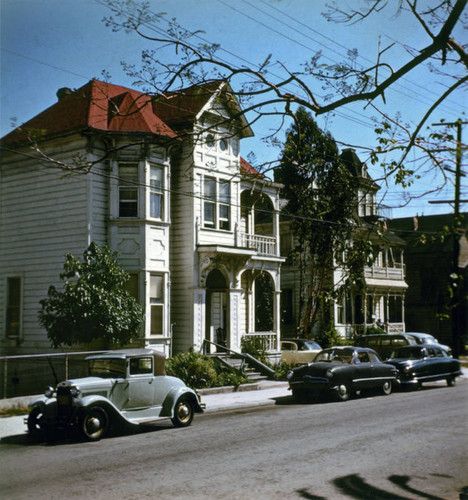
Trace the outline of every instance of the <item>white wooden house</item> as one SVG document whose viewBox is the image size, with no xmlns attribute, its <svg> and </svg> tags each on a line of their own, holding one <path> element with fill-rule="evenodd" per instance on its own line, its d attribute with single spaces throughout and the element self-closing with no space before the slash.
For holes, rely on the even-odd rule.
<svg viewBox="0 0 468 500">
<path fill-rule="evenodd" d="M 58 102 L 1 140 L 0 228 L 0 349 L 2 354 L 35 353 L 50 351 L 50 342 L 38 323 L 39 300 L 45 297 L 50 285 L 61 286 L 59 278 L 67 252 L 80 256 L 91 241 L 108 245 L 119 253 L 119 260 L 131 276 L 129 287 L 145 309 L 146 319 L 140 335 L 140 344 L 155 346 L 168 354 L 193 347 L 200 348 L 205 340 L 238 350 L 243 335 L 260 335 L 270 348 L 275 348 L 280 334 L 280 267 L 282 260 L 279 251 L 279 186 L 258 175 L 240 156 L 240 139 L 252 135 L 227 84 L 218 82 L 185 90 L 161 99 L 154 99 L 131 89 L 93 80 L 76 91 L 60 89 Z M 225 119 L 234 113 L 239 117 L 234 122 Z M 37 139 L 40 149 L 35 148 L 30 139 Z"/>
<path fill-rule="evenodd" d="M 379 186 L 370 178 L 365 164 L 360 161 L 354 150 L 348 148 L 342 152 L 341 157 L 350 170 L 354 178 L 358 180 L 357 206 L 354 213 L 349 215 L 356 221 L 355 238 L 366 238 L 372 242 L 374 253 L 373 265 L 364 267 L 363 287 L 349 287 L 341 300 L 334 303 L 331 311 L 325 311 L 316 326 L 317 333 L 324 328 L 324 322 L 330 318 L 334 327 L 343 338 L 350 338 L 362 334 L 370 327 L 378 325 L 389 333 L 405 332 L 405 294 L 407 286 L 405 279 L 404 250 L 405 242 L 394 233 L 386 229 L 385 218 L 379 216 L 376 197 Z M 282 270 L 281 278 L 283 319 L 282 336 L 294 336 L 299 325 L 299 271 L 287 261 Z M 281 224 L 282 255 L 287 255 L 294 244 L 294 236 L 287 222 Z M 344 273 L 339 264 L 339 256 L 334 255 L 335 264 L 329 283 L 331 287 L 343 283 Z"/>
</svg>

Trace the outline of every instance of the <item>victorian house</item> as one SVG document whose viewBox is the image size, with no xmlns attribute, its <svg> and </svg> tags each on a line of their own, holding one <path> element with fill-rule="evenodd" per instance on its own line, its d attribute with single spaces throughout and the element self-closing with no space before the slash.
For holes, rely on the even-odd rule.
<svg viewBox="0 0 468 500">
<path fill-rule="evenodd" d="M 369 328 L 378 326 L 389 333 L 405 332 L 405 295 L 406 289 L 404 255 L 405 242 L 394 233 L 388 230 L 386 219 L 378 213 L 376 198 L 379 187 L 370 177 L 365 164 L 361 162 L 353 149 L 342 150 L 341 158 L 349 170 L 353 178 L 357 180 L 357 191 L 355 212 L 350 215 L 356 223 L 355 237 L 371 241 L 373 249 L 373 263 L 369 266 L 364 266 L 361 286 L 349 286 L 341 299 L 332 305 L 331 310 L 324 307 L 314 330 L 317 334 L 332 325 L 343 338 L 350 338 L 365 333 Z M 282 337 L 295 336 L 299 324 L 299 302 L 300 292 L 298 271 L 289 259 L 282 268 L 281 280 L 282 284 Z M 287 256 L 295 244 L 295 238 L 288 223 L 282 223 L 281 238 L 282 254 Z M 333 270 L 329 278 L 328 287 L 335 287 L 343 282 L 345 278 L 340 263 L 340 255 L 333 255 Z"/>
<path fill-rule="evenodd" d="M 56 103 L 2 139 L 0 228 L 0 347 L 2 354 L 38 353 L 50 350 L 50 342 L 38 322 L 39 300 L 45 297 L 50 285 L 61 286 L 59 279 L 66 252 L 79 257 L 92 241 L 118 251 L 120 264 L 130 273 L 129 288 L 146 311 L 138 345 L 158 348 L 168 354 L 207 344 L 214 350 L 218 344 L 238 351 L 244 335 L 260 335 L 271 349 L 276 347 L 280 332 L 280 266 L 282 262 L 279 246 L 279 186 L 258 174 L 240 155 L 240 140 L 253 134 L 226 82 L 214 82 L 155 98 L 128 88 L 93 80 L 77 90 L 60 89 Z"/>
</svg>

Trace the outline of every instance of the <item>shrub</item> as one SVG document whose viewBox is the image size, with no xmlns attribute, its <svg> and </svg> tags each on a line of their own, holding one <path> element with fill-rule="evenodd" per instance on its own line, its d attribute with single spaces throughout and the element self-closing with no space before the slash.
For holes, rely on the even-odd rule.
<svg viewBox="0 0 468 500">
<path fill-rule="evenodd" d="M 263 363 L 267 363 L 267 357 L 263 341 L 260 337 L 252 336 L 251 337 L 247 336 L 243 336 L 241 340 L 241 351 L 244 353 L 249 354 Z"/>
<path fill-rule="evenodd" d="M 214 359 L 203 355 L 192 349 L 186 352 L 180 353 L 167 360 L 166 365 L 166 370 L 167 374 L 180 378 L 188 386 L 194 389 L 198 389 L 223 386 L 226 385 L 233 385 L 237 386 L 248 381 L 241 373 L 236 371 L 217 366 Z"/>
<path fill-rule="evenodd" d="M 315 340 L 319 343 L 322 348 L 323 349 L 334 346 L 345 345 L 349 344 L 349 340 L 342 338 L 334 327 L 330 327 L 328 330 L 324 331 L 317 336 Z"/>
<path fill-rule="evenodd" d="M 293 363 L 281 362 L 281 363 L 275 366 L 275 380 L 286 380 L 286 375 L 288 371 L 298 365 Z"/>
</svg>

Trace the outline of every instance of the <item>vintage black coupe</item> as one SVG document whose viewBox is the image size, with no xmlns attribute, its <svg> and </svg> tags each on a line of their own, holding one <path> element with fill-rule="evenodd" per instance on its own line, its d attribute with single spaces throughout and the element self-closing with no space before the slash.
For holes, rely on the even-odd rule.
<svg viewBox="0 0 468 500">
<path fill-rule="evenodd" d="M 30 412 L 26 422 L 30 435 L 37 439 L 53 440 L 59 431 L 77 431 L 87 440 L 96 441 L 104 436 L 112 424 L 123 423 L 136 425 L 153 421 L 160 418 L 170 418 L 175 426 L 183 427 L 191 424 L 194 414 L 203 410 L 196 393 L 181 380 L 165 374 L 165 357 L 161 352 L 150 349 L 125 349 L 87 356 L 88 377 L 60 382 L 55 389 L 51 387 L 47 389 L 44 396 L 32 402 Z"/>
<path fill-rule="evenodd" d="M 403 388 L 408 387 L 418 388 L 425 382 L 430 382 L 440 380 L 446 380 L 448 386 L 454 386 L 456 382 L 456 377 L 461 375 L 461 362 L 457 359 L 451 357 L 446 350 L 439 346 L 432 344 L 407 346 L 395 350 L 387 362 L 396 367 L 399 371 L 399 382 Z"/>
<path fill-rule="evenodd" d="M 345 401 L 349 399 L 354 392 L 375 389 L 380 389 L 385 396 L 391 393 L 393 384 L 397 378 L 398 370 L 393 366 L 382 362 L 373 349 L 349 346 L 347 347 L 334 347 L 326 349 L 317 354 L 313 362 L 306 365 L 294 368 L 288 372 L 287 377 L 294 399 L 301 401 L 309 399 L 316 399 L 327 393 L 333 394 L 338 400 Z"/>
</svg>

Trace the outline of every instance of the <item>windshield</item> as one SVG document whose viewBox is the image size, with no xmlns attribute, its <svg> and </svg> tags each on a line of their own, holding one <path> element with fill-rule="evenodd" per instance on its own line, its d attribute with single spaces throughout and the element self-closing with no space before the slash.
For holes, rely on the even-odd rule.
<svg viewBox="0 0 468 500">
<path fill-rule="evenodd" d="M 317 354 L 313 362 L 324 361 L 331 362 L 348 363 L 352 363 L 354 351 L 351 349 L 327 349 Z"/>
<path fill-rule="evenodd" d="M 125 363 L 125 359 L 106 358 L 99 358 L 97 359 L 92 359 L 88 360 L 88 371 L 90 376 L 102 377 L 107 378 L 125 378 L 126 374 Z"/>
<path fill-rule="evenodd" d="M 391 357 L 391 359 L 422 359 L 424 356 L 421 348 L 405 347 L 396 350 L 392 352 Z"/>
<path fill-rule="evenodd" d="M 303 345 L 303 350 L 319 350 L 322 348 L 316 342 L 310 341 L 306 341 Z"/>
</svg>

